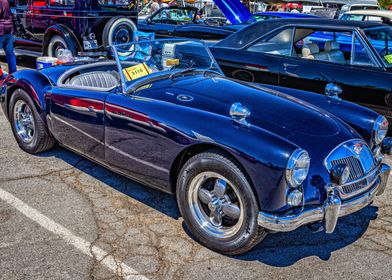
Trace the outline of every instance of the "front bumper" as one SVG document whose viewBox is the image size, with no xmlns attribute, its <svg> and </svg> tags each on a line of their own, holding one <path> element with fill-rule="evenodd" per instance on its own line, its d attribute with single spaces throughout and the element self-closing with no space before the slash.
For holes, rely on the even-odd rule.
<svg viewBox="0 0 392 280">
<path fill-rule="evenodd" d="M 330 233 L 334 231 L 338 218 L 356 212 L 370 204 L 375 196 L 383 193 L 385 189 L 391 169 L 387 164 L 381 164 L 378 176 L 374 184 L 369 190 L 362 194 L 350 199 L 342 201 L 337 193 L 338 192 L 329 193 L 327 198 L 323 205 L 317 206 L 310 208 L 304 209 L 295 214 L 288 214 L 286 213 L 280 214 L 264 212 L 259 212 L 258 219 L 258 224 L 263 227 L 272 231 L 285 232 L 294 230 L 303 225 L 319 222 L 324 222 L 324 226 L 327 233 Z"/>
</svg>

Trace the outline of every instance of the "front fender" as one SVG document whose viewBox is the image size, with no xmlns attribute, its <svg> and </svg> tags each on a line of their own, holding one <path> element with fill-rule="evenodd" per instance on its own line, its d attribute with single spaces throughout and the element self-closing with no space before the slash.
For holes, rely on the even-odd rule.
<svg viewBox="0 0 392 280">
<path fill-rule="evenodd" d="M 311 92 L 277 86 L 271 85 L 264 85 L 263 83 L 262 87 L 268 88 L 279 91 L 299 99 L 303 100 L 324 110 L 340 118 L 362 136 L 368 143 L 371 148 L 373 146 L 372 137 L 373 126 L 375 121 L 379 115 L 377 112 L 357 104 L 343 100 L 333 100 L 322 95 Z"/>
<path fill-rule="evenodd" d="M 9 104 L 12 95 L 17 88 L 23 89 L 31 98 L 36 106 L 37 110 L 41 116 L 42 120 L 46 123 L 45 117 L 46 111 L 45 92 L 51 87 L 51 83 L 46 76 L 39 72 L 34 70 L 22 70 L 8 76 L 3 82 L 0 101 L 1 101 L 3 111 L 7 118 L 9 118 Z"/>
<path fill-rule="evenodd" d="M 43 46 L 43 53 L 46 54 L 48 49 L 48 45 L 50 41 L 50 40 L 54 35 L 58 35 L 64 38 L 65 42 L 66 42 L 69 49 L 73 54 L 76 54 L 77 52 L 82 50 L 82 46 L 81 46 L 80 42 L 72 31 L 72 30 L 67 27 L 67 26 L 59 24 L 51 26 L 47 29 L 44 35 Z"/>
</svg>

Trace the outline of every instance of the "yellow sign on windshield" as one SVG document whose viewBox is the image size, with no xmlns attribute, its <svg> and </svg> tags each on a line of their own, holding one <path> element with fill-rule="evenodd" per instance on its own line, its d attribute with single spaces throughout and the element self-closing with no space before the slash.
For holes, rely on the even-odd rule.
<svg viewBox="0 0 392 280">
<path fill-rule="evenodd" d="M 148 75 L 152 73 L 152 70 L 144 63 L 143 63 L 123 69 L 123 72 L 128 82 L 129 81 L 134 80 L 141 77 Z"/>
<path fill-rule="evenodd" d="M 392 63 L 392 54 L 387 54 L 389 55 L 385 55 L 384 57 L 388 63 Z"/>
</svg>

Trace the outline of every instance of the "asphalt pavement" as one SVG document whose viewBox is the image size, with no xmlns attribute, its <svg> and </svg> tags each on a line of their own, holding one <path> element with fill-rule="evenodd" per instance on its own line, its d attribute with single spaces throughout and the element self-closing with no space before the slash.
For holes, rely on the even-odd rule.
<svg viewBox="0 0 392 280">
<path fill-rule="evenodd" d="M 0 111 L 0 279 L 8 280 L 15 279 L 329 279 L 392 279 L 392 178 L 383 196 L 377 198 L 373 204 L 352 215 L 340 219 L 335 232 L 329 235 L 322 232 L 314 233 L 306 226 L 292 232 L 271 234 L 249 253 L 236 257 L 228 257 L 213 252 L 194 241 L 185 229 L 176 204 L 175 197 L 146 187 L 107 170 L 59 146 L 40 155 L 30 155 L 22 151 L 16 143 L 4 114 Z M 392 165 L 392 157 L 385 160 Z"/>
</svg>

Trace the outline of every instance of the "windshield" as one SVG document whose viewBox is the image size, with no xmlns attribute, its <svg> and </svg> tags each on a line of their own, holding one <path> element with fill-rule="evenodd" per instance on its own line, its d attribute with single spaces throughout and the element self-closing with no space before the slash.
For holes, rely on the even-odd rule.
<svg viewBox="0 0 392 280">
<path fill-rule="evenodd" d="M 160 10 L 157 14 L 153 16 L 151 20 L 154 22 L 165 22 L 169 21 L 182 22 L 190 22 L 194 19 L 196 14 L 196 10 L 194 9 L 178 8 L 167 8 L 169 9 L 164 9 Z"/>
<path fill-rule="evenodd" d="M 372 45 L 380 56 L 381 58 L 388 67 L 392 67 L 392 28 L 388 26 L 385 26 L 381 27 L 365 29 L 364 31 L 367 37 Z"/>
<path fill-rule="evenodd" d="M 264 15 L 254 15 L 248 19 L 245 23 L 249 23 L 248 24 L 257 22 L 262 21 L 273 19 L 275 19 L 280 18 L 276 16 Z"/>
<path fill-rule="evenodd" d="M 144 41 L 114 46 L 112 47 L 117 63 L 119 64 L 122 83 L 126 87 L 135 81 L 147 76 L 155 76 L 165 73 L 169 75 L 180 73 L 191 72 L 194 70 L 209 70 L 222 72 L 204 42 L 192 40 L 162 39 L 153 41 Z"/>
</svg>

